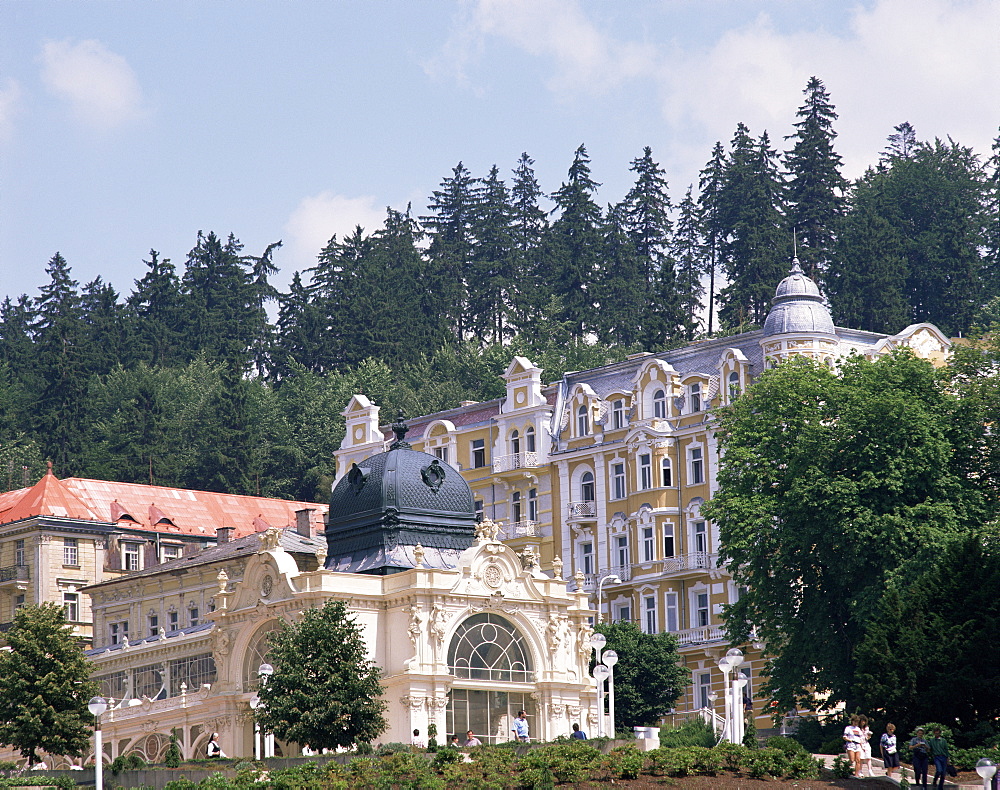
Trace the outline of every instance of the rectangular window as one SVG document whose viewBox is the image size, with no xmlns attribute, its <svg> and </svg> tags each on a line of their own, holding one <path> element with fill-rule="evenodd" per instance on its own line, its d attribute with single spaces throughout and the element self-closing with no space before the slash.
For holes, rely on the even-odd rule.
<svg viewBox="0 0 1000 790">
<path fill-rule="evenodd" d="M 445 446 L 441 447 L 434 447 L 433 452 L 434 456 L 444 463 L 448 463 L 448 448 Z"/>
<path fill-rule="evenodd" d="M 694 523 L 694 551 L 700 554 L 708 554 L 707 534 L 706 523 L 702 521 Z"/>
<path fill-rule="evenodd" d="M 158 615 L 154 614 L 148 615 L 148 632 L 150 637 L 155 637 L 158 635 L 159 623 Z"/>
<path fill-rule="evenodd" d="M 65 617 L 68 622 L 76 622 L 80 620 L 79 613 L 79 593 L 63 593 L 63 602 L 65 613 Z"/>
<path fill-rule="evenodd" d="M 63 538 L 63 565 L 70 566 L 79 566 L 79 558 L 78 539 L 74 538 Z"/>
<path fill-rule="evenodd" d="M 121 644 L 128 636 L 128 621 L 119 621 L 121 622 L 109 623 L 111 645 Z"/>
<path fill-rule="evenodd" d="M 709 625 L 710 618 L 709 613 L 709 597 L 708 593 L 698 593 L 696 597 L 696 627 L 704 627 Z"/>
<path fill-rule="evenodd" d="M 538 512 L 537 489 L 531 488 L 528 492 L 528 519 L 531 521 L 538 521 Z"/>
<path fill-rule="evenodd" d="M 483 500 L 475 500 L 474 504 L 476 520 L 480 522 L 483 520 L 484 512 L 484 504 Z"/>
<path fill-rule="evenodd" d="M 15 541 L 15 557 L 14 564 L 21 566 L 26 565 L 25 558 L 25 542 L 22 538 Z"/>
<path fill-rule="evenodd" d="M 631 620 L 631 608 L 627 605 L 620 605 L 616 607 L 616 621 L 621 622 L 627 622 Z"/>
<path fill-rule="evenodd" d="M 530 453 L 536 452 L 536 437 L 535 430 L 529 426 L 526 430 L 525 436 L 526 440 L 526 451 Z"/>
<path fill-rule="evenodd" d="M 486 466 L 485 439 L 475 439 L 471 441 L 471 446 L 472 464 L 473 468 L 480 468 Z"/>
<path fill-rule="evenodd" d="M 655 546 L 654 527 L 644 527 L 642 531 L 643 555 L 643 562 L 651 562 L 654 560 Z"/>
<path fill-rule="evenodd" d="M 612 486 L 614 499 L 623 499 L 626 495 L 625 463 L 614 463 L 612 466 Z"/>
<path fill-rule="evenodd" d="M 702 407 L 701 394 L 701 386 L 698 382 L 689 386 L 689 398 L 690 410 L 692 413 L 701 411 Z"/>
<path fill-rule="evenodd" d="M 123 569 L 127 571 L 136 571 L 140 570 L 140 558 L 141 548 L 140 544 L 132 543 L 122 543 L 123 559 Z"/>
<path fill-rule="evenodd" d="M 639 457 L 640 489 L 644 490 L 652 488 L 652 479 L 651 454 L 641 454 Z"/>
<path fill-rule="evenodd" d="M 177 611 L 168 611 L 168 630 L 172 632 L 179 630 L 179 617 Z"/>
<path fill-rule="evenodd" d="M 625 426 L 624 401 L 620 399 L 612 401 L 612 424 L 614 429 L 620 429 Z"/>
<path fill-rule="evenodd" d="M 593 575 L 594 572 L 593 543 L 585 543 L 581 545 L 582 567 L 584 574 L 589 575 Z"/>
<path fill-rule="evenodd" d="M 198 607 L 191 607 L 189 610 L 189 625 L 193 627 L 198 625 L 200 620 L 200 613 Z"/>
<path fill-rule="evenodd" d="M 644 598 L 644 615 L 643 622 L 645 633 L 649 634 L 653 634 L 657 633 L 656 611 L 656 601 L 655 596 L 648 596 Z"/>
<path fill-rule="evenodd" d="M 675 555 L 675 549 L 674 526 L 671 524 L 665 524 L 663 528 L 664 530 L 664 558 L 673 558 Z"/>
<path fill-rule="evenodd" d="M 620 536 L 616 538 L 616 542 L 618 558 L 618 566 L 623 568 L 630 565 L 629 559 L 628 542 L 627 536 Z"/>
<path fill-rule="evenodd" d="M 161 545 L 161 561 L 165 562 L 171 560 L 179 558 L 181 555 L 181 547 L 176 545 Z"/>
<path fill-rule="evenodd" d="M 521 493 L 517 491 L 512 493 L 512 516 L 511 521 L 516 524 L 522 522 L 522 510 Z"/>
<path fill-rule="evenodd" d="M 664 457 L 661 461 L 661 478 L 663 487 L 672 487 L 672 471 L 670 459 L 668 457 Z"/>
<path fill-rule="evenodd" d="M 711 672 L 698 673 L 697 693 L 698 697 L 697 704 L 699 708 L 712 708 L 711 701 L 708 696 L 711 690 Z"/>
<path fill-rule="evenodd" d="M 690 466 L 690 485 L 697 485 L 704 483 L 704 462 L 702 450 L 699 446 L 689 450 Z"/>
<path fill-rule="evenodd" d="M 14 607 L 15 611 L 19 609 L 25 605 L 25 594 L 17 594 L 14 599 Z"/>
<path fill-rule="evenodd" d="M 180 696 L 182 683 L 186 684 L 187 692 L 191 693 L 198 690 L 205 684 L 210 684 L 215 682 L 217 678 L 217 671 L 212 653 L 208 653 L 185 658 L 177 659 L 169 661 L 168 670 L 170 680 L 169 697 Z"/>
<path fill-rule="evenodd" d="M 677 593 L 665 593 L 665 627 L 668 632 L 677 632 L 679 620 L 678 617 L 678 598 Z"/>
</svg>

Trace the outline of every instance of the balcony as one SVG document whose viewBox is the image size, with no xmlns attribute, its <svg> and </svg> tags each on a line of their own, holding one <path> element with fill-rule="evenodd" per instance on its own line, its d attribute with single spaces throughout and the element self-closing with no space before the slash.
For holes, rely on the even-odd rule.
<svg viewBox="0 0 1000 790">
<path fill-rule="evenodd" d="M 539 533 L 539 522 L 532 520 L 523 520 L 518 522 L 503 525 L 497 537 L 501 540 L 511 540 L 516 538 L 529 537 L 537 537 Z"/>
<path fill-rule="evenodd" d="M 0 568 L 0 584 L 26 582 L 30 581 L 30 570 L 28 565 L 14 565 L 9 567 Z"/>
<path fill-rule="evenodd" d="M 682 630 L 673 633 L 677 637 L 678 642 L 681 647 L 712 642 L 725 641 L 726 638 L 723 626 L 714 625 L 716 626 L 706 626 Z"/>
<path fill-rule="evenodd" d="M 493 458 L 493 474 L 535 468 L 541 466 L 538 452 L 522 452 Z"/>
<path fill-rule="evenodd" d="M 568 505 L 567 520 L 592 520 L 596 518 L 596 501 L 584 501 L 582 502 L 570 502 Z"/>
<path fill-rule="evenodd" d="M 625 566 L 616 566 L 608 568 L 606 572 L 604 572 L 603 576 L 618 576 L 623 583 L 630 581 L 632 573 L 632 568 L 630 564 Z M 605 590 L 609 586 L 613 586 L 613 582 L 608 581 L 604 583 Z"/>
<path fill-rule="evenodd" d="M 660 560 L 656 564 L 660 573 L 665 574 L 673 574 L 717 569 L 718 555 L 714 553 L 694 552 Z"/>
</svg>

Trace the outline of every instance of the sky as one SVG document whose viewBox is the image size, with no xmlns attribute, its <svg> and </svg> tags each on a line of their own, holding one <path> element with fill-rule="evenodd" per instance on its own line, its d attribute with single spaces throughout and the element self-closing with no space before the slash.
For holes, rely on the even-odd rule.
<svg viewBox="0 0 1000 790">
<path fill-rule="evenodd" d="M 1000 3 L 996 0 L 470 0 L 212 0 L 190 1 L 0 0 L 0 296 L 37 295 L 50 257 L 61 251 L 81 285 L 100 276 L 127 296 L 154 248 L 181 268 L 200 231 L 239 237 L 250 255 L 281 239 L 274 284 L 284 290 L 293 272 L 309 268 L 331 235 L 378 228 L 388 206 L 424 214 L 429 196 L 459 161 L 481 178 L 494 163 L 507 178 L 523 151 L 531 155 L 543 191 L 553 193 L 564 180 L 577 146 L 586 144 L 602 204 L 620 201 L 634 182 L 628 166 L 648 145 L 667 174 L 675 203 L 697 177 L 717 139 L 728 143 L 739 121 L 783 148 L 810 75 L 822 79 L 839 114 L 836 147 L 850 179 L 875 162 L 895 124 L 912 122 L 920 139 L 951 138 L 987 157 L 1000 125 Z"/>
</svg>

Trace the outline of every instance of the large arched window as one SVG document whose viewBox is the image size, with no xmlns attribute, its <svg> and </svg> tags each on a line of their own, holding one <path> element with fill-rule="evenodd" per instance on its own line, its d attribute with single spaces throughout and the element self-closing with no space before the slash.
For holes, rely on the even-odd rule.
<svg viewBox="0 0 1000 790">
<path fill-rule="evenodd" d="M 583 473 L 580 479 L 580 489 L 582 501 L 588 502 L 592 502 L 596 499 L 595 492 L 595 483 L 593 473 L 589 471 Z"/>
<path fill-rule="evenodd" d="M 506 682 L 534 682 L 534 675 L 530 652 L 522 635 L 509 621 L 495 614 L 485 613 L 471 616 L 460 625 L 449 646 L 448 661 L 450 670 L 456 679 L 480 680 Z"/>
</svg>

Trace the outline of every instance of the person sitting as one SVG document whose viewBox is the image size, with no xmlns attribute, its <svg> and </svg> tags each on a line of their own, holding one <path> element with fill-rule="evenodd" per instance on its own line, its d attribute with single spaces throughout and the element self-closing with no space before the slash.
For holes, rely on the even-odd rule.
<svg viewBox="0 0 1000 790">
<path fill-rule="evenodd" d="M 420 729 L 414 729 L 413 734 L 411 740 L 411 746 L 415 747 L 419 749 L 427 749 L 427 743 L 420 735 Z"/>
<path fill-rule="evenodd" d="M 461 744 L 460 743 L 459 736 L 456 734 L 452 736 L 449 745 L 455 748 L 460 748 Z"/>
<path fill-rule="evenodd" d="M 578 724 L 575 722 L 572 726 L 572 732 L 570 736 L 572 739 L 586 740 L 587 736 L 585 732 L 581 730 Z"/>
</svg>

